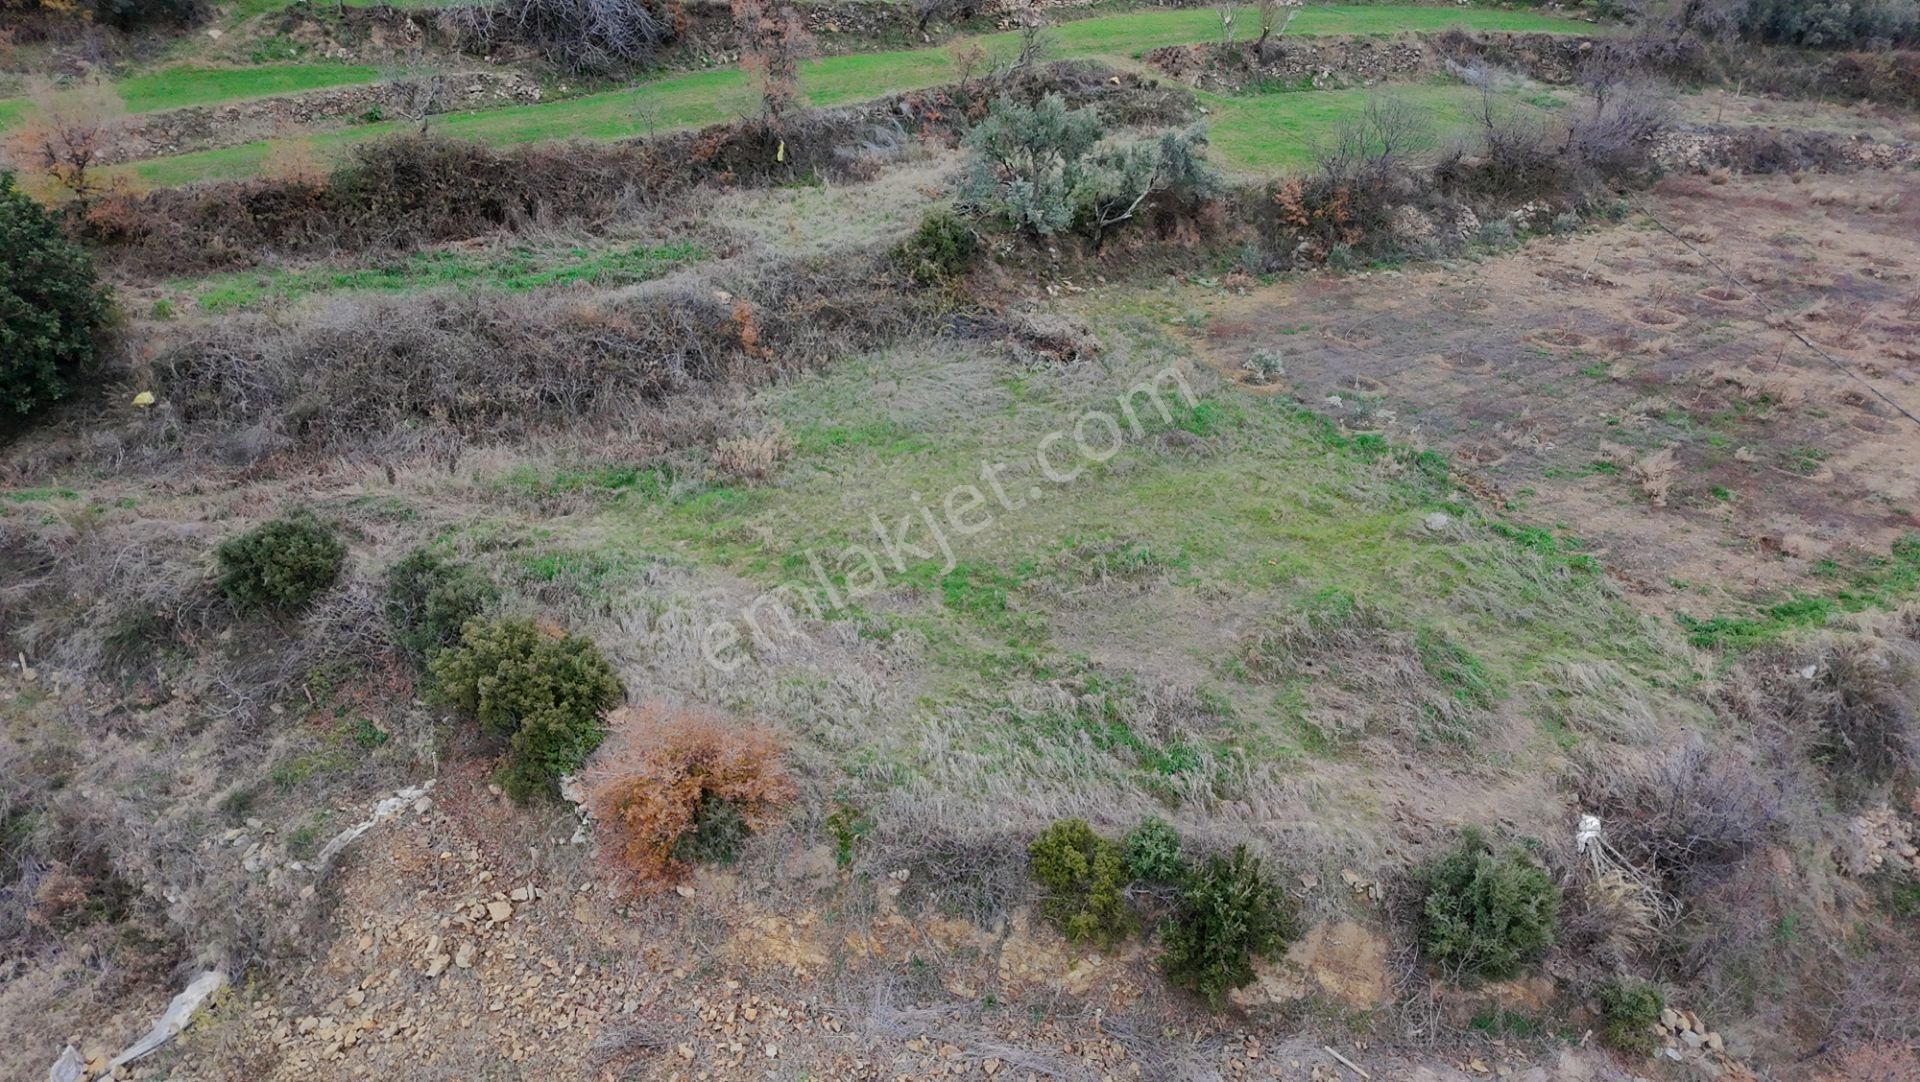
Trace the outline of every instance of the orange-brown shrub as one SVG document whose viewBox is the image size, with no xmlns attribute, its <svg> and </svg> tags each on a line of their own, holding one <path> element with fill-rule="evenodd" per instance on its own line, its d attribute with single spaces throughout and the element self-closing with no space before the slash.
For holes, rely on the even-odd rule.
<svg viewBox="0 0 1920 1082">
<path fill-rule="evenodd" d="M 715 715 L 668 709 L 658 703 L 639 708 L 623 708 L 609 717 L 610 749 L 590 774 L 588 807 L 597 824 L 599 853 L 616 867 L 634 893 L 646 893 L 668 886 L 685 873 L 686 864 L 675 851 L 678 843 L 697 828 L 700 811 L 718 801 L 730 805 L 749 829 L 759 830 L 775 821 L 778 811 L 793 799 L 794 789 L 780 762 L 782 746 L 774 732 Z"/>
</svg>

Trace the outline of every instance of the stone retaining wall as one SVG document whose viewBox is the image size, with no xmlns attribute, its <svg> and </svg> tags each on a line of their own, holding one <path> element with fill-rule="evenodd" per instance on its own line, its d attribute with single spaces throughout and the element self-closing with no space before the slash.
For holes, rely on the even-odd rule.
<svg viewBox="0 0 1920 1082">
<path fill-rule="evenodd" d="M 1158 48 L 1144 55 L 1145 62 L 1170 77 L 1197 88 L 1229 92 L 1266 83 L 1302 88 L 1324 89 L 1411 80 L 1459 68 L 1463 64 L 1495 61 L 1549 83 L 1570 82 L 1580 57 L 1593 49 L 1593 39 L 1538 33 L 1433 36 L 1417 35 L 1350 37 L 1317 36 L 1280 39 L 1258 47 L 1251 43 L 1228 45 L 1209 43 Z"/>
</svg>

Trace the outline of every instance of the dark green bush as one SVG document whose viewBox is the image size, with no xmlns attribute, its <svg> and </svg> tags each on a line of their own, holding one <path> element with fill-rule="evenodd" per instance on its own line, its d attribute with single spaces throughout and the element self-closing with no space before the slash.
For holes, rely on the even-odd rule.
<svg viewBox="0 0 1920 1082">
<path fill-rule="evenodd" d="M 927 215 L 917 229 L 894 250 L 894 260 L 916 284 L 930 286 L 957 278 L 971 267 L 978 250 L 977 238 L 969 227 L 949 211 L 937 210 Z"/>
<path fill-rule="evenodd" d="M 224 541 L 216 551 L 220 588 L 235 603 L 245 608 L 290 609 L 299 607 L 334 583 L 345 561 L 346 548 L 331 529 L 304 512 L 294 512 Z"/>
<path fill-rule="evenodd" d="M 1496 851 L 1478 830 L 1467 830 L 1458 845 L 1429 863 L 1423 871 L 1422 939 L 1429 959 L 1448 969 L 1494 978 L 1511 977 L 1526 963 L 1539 957 L 1554 941 L 1560 891 L 1534 859 L 1516 849 Z"/>
<path fill-rule="evenodd" d="M 1228 992 L 1252 982 L 1254 958 L 1273 955 L 1300 934 L 1296 905 L 1278 884 L 1264 875 L 1259 859 L 1238 845 L 1229 856 L 1211 855 L 1191 872 L 1182 894 L 1179 912 L 1163 931 L 1165 971 L 1172 983 L 1201 995 L 1215 1009 L 1223 1003 Z"/>
<path fill-rule="evenodd" d="M 682 863 L 733 864 L 752 829 L 739 804 L 711 792 L 701 792 L 690 827 L 675 840 L 671 850 L 672 859 Z"/>
<path fill-rule="evenodd" d="M 498 601 L 499 591 L 485 575 L 471 565 L 449 561 L 425 549 L 417 549 L 390 567 L 386 574 L 386 611 L 396 644 L 423 664 L 439 651 L 456 644 L 466 621 L 485 614 Z"/>
<path fill-rule="evenodd" d="M 1665 1005 L 1663 996 L 1657 987 L 1647 982 L 1623 979 L 1607 983 L 1598 989 L 1598 998 L 1601 1004 L 1603 1025 L 1602 1035 L 1607 1044 L 1621 1051 L 1643 1056 L 1651 1055 L 1656 1051 L 1654 1028 Z"/>
<path fill-rule="evenodd" d="M 1876 44 L 1908 44 L 1920 37 L 1920 7 L 1911 0 L 1735 0 L 1736 22 L 1742 36 L 1759 42 L 1822 48 L 1864 48 Z"/>
<path fill-rule="evenodd" d="M 591 640 L 569 635 L 548 634 L 526 619 L 470 620 L 456 645 L 439 653 L 428 663 L 440 694 L 479 723 L 483 733 L 508 739 L 508 759 L 502 785 L 517 801 L 554 790 L 558 777 L 576 771 L 604 738 L 603 714 L 619 702 L 624 691 L 609 665 Z"/>
<path fill-rule="evenodd" d="M 1177 830 L 1163 819 L 1150 816 L 1140 821 L 1123 839 L 1128 872 L 1134 880 L 1155 883 L 1176 884 L 1182 882 L 1187 872 L 1186 863 L 1181 855 L 1181 839 Z"/>
<path fill-rule="evenodd" d="M 23 415 L 65 396 L 79 371 L 94 360 L 97 338 L 107 319 L 106 293 L 98 283 L 87 253 L 63 234 L 56 222 L 38 203 L 17 189 L 12 172 L 0 172 L 0 409 Z"/>
<path fill-rule="evenodd" d="M 191 24 L 204 16 L 208 8 L 199 0 L 92 0 L 91 7 L 97 21 L 122 29 L 131 29 L 162 23 L 181 25 Z"/>
<path fill-rule="evenodd" d="M 1072 941 L 1108 946 L 1132 932 L 1133 923 L 1121 893 L 1128 878 L 1120 846 L 1095 834 L 1083 819 L 1057 821 L 1032 842 L 1029 849 L 1031 875 L 1043 890 L 1041 912 Z"/>
</svg>

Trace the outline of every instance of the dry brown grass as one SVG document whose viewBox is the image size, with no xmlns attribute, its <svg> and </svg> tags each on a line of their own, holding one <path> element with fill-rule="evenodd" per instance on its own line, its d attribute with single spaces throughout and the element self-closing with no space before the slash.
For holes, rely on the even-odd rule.
<svg viewBox="0 0 1920 1082">
<path fill-rule="evenodd" d="M 783 430 L 776 424 L 758 432 L 724 439 L 715 444 L 713 455 L 714 466 L 725 476 L 757 481 L 770 477 L 780 463 L 791 451 L 791 443 Z"/>
</svg>

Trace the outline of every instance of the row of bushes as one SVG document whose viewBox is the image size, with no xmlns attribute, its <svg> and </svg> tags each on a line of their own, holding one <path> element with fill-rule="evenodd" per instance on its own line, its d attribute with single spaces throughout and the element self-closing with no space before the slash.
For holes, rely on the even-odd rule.
<svg viewBox="0 0 1920 1082">
<path fill-rule="evenodd" d="M 1694 18 L 1718 29 L 1730 30 L 1746 41 L 1817 48 L 1872 48 L 1920 41 L 1920 5 L 1913 0 L 1696 0 Z"/>
<path fill-rule="evenodd" d="M 1098 836 L 1084 820 L 1060 820 L 1034 839 L 1029 848 L 1030 873 L 1041 890 L 1040 912 L 1071 940 L 1109 947 L 1134 933 L 1140 922 L 1126 895 L 1132 885 L 1172 890 L 1176 899 L 1173 915 L 1161 925 L 1162 964 L 1169 980 L 1220 1007 L 1229 992 L 1252 981 L 1254 960 L 1276 953 L 1300 934 L 1297 905 L 1244 846 L 1191 863 L 1182 856 L 1179 834 L 1161 819 L 1144 819 L 1120 843 Z"/>
<path fill-rule="evenodd" d="M 429 675 L 433 693 L 473 721 L 483 736 L 507 748 L 501 785 L 519 801 L 553 791 L 558 778 L 577 771 L 605 738 L 604 716 L 623 699 L 625 690 L 593 642 L 523 618 L 489 616 L 499 601 L 499 590 L 479 569 L 418 549 L 393 565 L 385 575 L 386 610 L 394 642 Z M 239 608 L 287 614 L 307 604 L 339 578 L 348 550 L 335 531 L 306 512 L 294 512 L 229 539 L 216 549 L 220 588 Z"/>
<path fill-rule="evenodd" d="M 1169 979 L 1219 1007 L 1229 992 L 1253 981 L 1255 960 L 1278 952 L 1301 934 L 1298 905 L 1244 846 L 1191 863 L 1183 854 L 1178 831 L 1160 819 L 1150 818 L 1136 825 L 1119 843 L 1100 836 L 1082 819 L 1058 821 L 1031 842 L 1029 872 L 1041 891 L 1040 912 L 1071 940 L 1108 947 L 1134 933 L 1141 921 L 1129 897 L 1171 889 L 1176 900 L 1171 916 L 1159 927 L 1163 967 Z M 1467 831 L 1456 846 L 1432 860 L 1419 871 L 1421 944 L 1428 961 L 1448 974 L 1495 978 L 1510 977 L 1544 954 L 1554 941 L 1561 892 L 1542 866 L 1519 848 L 1497 848 L 1477 831 Z"/>
</svg>

